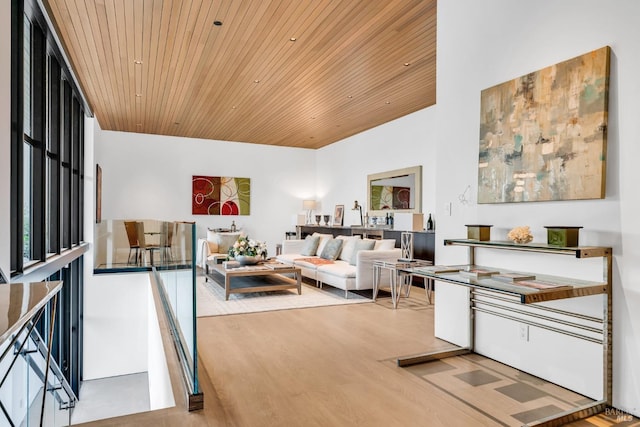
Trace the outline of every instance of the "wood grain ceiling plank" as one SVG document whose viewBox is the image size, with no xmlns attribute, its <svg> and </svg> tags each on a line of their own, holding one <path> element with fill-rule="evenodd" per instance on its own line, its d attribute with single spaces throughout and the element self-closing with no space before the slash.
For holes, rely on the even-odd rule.
<svg viewBox="0 0 640 427">
<path fill-rule="evenodd" d="M 157 81 L 156 77 L 159 73 L 157 63 L 159 52 L 159 42 L 162 20 L 162 16 L 163 0 L 146 0 L 144 5 L 143 30 L 143 37 L 144 41 L 142 54 L 143 60 L 140 65 L 143 81 L 144 92 L 148 94 L 143 101 L 144 110 L 142 114 L 143 126 L 143 131 L 149 133 L 153 133 L 156 128 L 156 118 L 153 114 L 154 98 Z"/>
<path fill-rule="evenodd" d="M 193 113 L 194 102 L 201 102 L 202 90 L 199 81 L 206 85 L 206 81 L 201 75 L 204 69 L 202 63 L 209 55 L 207 47 L 211 32 L 214 32 L 213 20 L 219 14 L 219 9 L 214 8 L 212 2 L 207 1 L 201 5 L 206 10 L 205 14 L 202 10 L 193 16 L 193 32 L 197 37 L 182 45 L 187 66 L 182 72 L 180 86 L 176 91 L 177 96 L 172 96 L 173 104 L 166 117 L 167 123 L 178 122 L 180 127 L 173 132 L 187 135 L 190 131 L 191 117 Z"/>
<path fill-rule="evenodd" d="M 133 5 L 133 11 L 131 19 L 133 22 L 133 53 L 129 63 L 130 71 L 134 85 L 135 92 L 143 95 L 141 98 L 136 100 L 135 118 L 136 126 L 138 132 L 144 132 L 143 110 L 146 106 L 146 102 L 147 94 L 145 93 L 142 81 L 142 70 L 140 66 L 137 62 L 142 60 L 143 33 L 144 23 L 143 17 L 144 5 L 144 0 L 134 0 Z"/>
<path fill-rule="evenodd" d="M 215 8 L 213 15 L 222 22 L 222 26 L 211 26 L 205 47 L 206 54 L 198 64 L 196 76 L 191 88 L 191 92 L 189 97 L 193 99 L 188 112 L 183 113 L 192 125 L 205 122 L 211 122 L 211 108 L 217 104 L 220 98 L 219 94 L 227 89 L 235 71 L 235 55 L 236 46 L 228 41 L 241 37 L 242 26 L 232 24 L 240 21 L 246 10 L 241 7 L 244 3 L 236 2 L 227 2 L 221 7 Z M 191 133 L 194 129 L 190 127 Z"/>
<path fill-rule="evenodd" d="M 76 48 L 79 43 L 75 35 L 75 29 L 71 21 L 70 13 L 66 4 L 53 4 L 45 3 L 44 5 L 56 31 L 62 44 L 64 51 L 68 52 Z M 88 93 L 95 81 L 91 79 L 90 74 L 85 82 L 79 81 L 80 86 L 84 93 Z M 78 62 L 71 61 L 71 66 L 75 74 L 78 69 L 89 70 L 82 57 Z M 89 101 L 90 108 L 93 110 L 94 108 Z M 74 33 L 74 37 L 70 37 L 70 33 Z"/>
<path fill-rule="evenodd" d="M 219 64 L 215 74 L 206 73 L 206 79 L 212 82 L 209 86 L 211 89 L 205 98 L 200 98 L 200 102 L 195 105 L 197 113 L 194 117 L 195 128 L 194 135 L 198 134 L 198 124 L 207 123 L 207 117 L 214 117 L 218 119 L 223 109 L 230 108 L 229 103 L 238 100 L 237 94 L 238 90 L 250 92 L 255 90 L 253 81 L 256 77 L 247 74 L 245 65 L 250 59 L 250 54 L 248 50 L 253 38 L 246 29 L 254 29 L 258 27 L 263 16 L 270 4 L 269 2 L 243 2 L 237 9 L 230 10 L 230 14 L 226 18 L 220 32 L 220 39 L 223 43 L 221 51 L 219 55 L 227 60 Z M 225 104 L 219 103 L 220 98 L 228 100 Z M 210 108 L 204 107 L 204 103 L 209 103 Z"/>
<path fill-rule="evenodd" d="M 142 132 L 142 124 L 137 120 L 140 107 L 141 99 L 144 94 L 136 87 L 135 80 L 135 26 L 134 19 L 135 13 L 134 6 L 137 0 L 120 0 L 123 19 L 120 20 L 120 24 L 124 26 L 119 32 L 121 49 L 120 54 L 120 61 L 122 65 L 123 81 L 125 88 L 125 96 L 122 102 L 127 104 L 127 129 L 132 132 Z M 131 99 L 133 102 L 126 102 Z"/>
<path fill-rule="evenodd" d="M 177 88 L 180 83 L 184 66 L 188 59 L 186 52 L 185 45 L 189 42 L 191 33 L 190 26 L 190 21 L 194 14 L 194 9 L 198 9 L 197 0 L 183 4 L 179 14 L 175 33 L 173 43 L 170 47 L 171 53 L 171 59 L 169 65 L 167 83 L 167 87 L 164 92 L 163 104 L 165 106 L 162 113 L 162 119 L 160 123 L 160 128 L 163 133 L 168 131 L 169 119 L 169 114 Z"/>
<path fill-rule="evenodd" d="M 152 109 L 154 117 L 155 133 L 163 133 L 162 124 L 166 107 L 167 99 L 171 69 L 170 68 L 179 20 L 182 7 L 182 3 L 177 1 L 165 1 L 163 4 L 161 24 L 158 43 L 159 48 L 157 61 L 154 65 L 156 68 L 155 87 L 151 97 L 153 104 Z"/>
<path fill-rule="evenodd" d="M 99 113 L 106 118 L 107 126 L 117 126 L 117 124 L 113 119 L 113 111 L 116 111 L 118 107 L 115 103 L 110 89 L 111 83 L 109 78 L 101 78 L 95 68 L 103 64 L 108 71 L 108 64 L 105 59 L 103 46 L 100 46 L 96 39 L 98 35 L 93 32 L 98 31 L 108 31 L 108 27 L 96 25 L 97 19 L 96 9 L 105 4 L 102 2 L 98 2 L 91 4 L 75 1 L 67 1 L 66 3 L 72 15 L 73 26 L 76 30 L 76 35 L 78 42 L 73 56 L 79 59 L 77 62 L 83 61 L 90 70 L 94 70 L 93 73 L 81 71 L 87 80 L 90 82 L 93 74 L 103 84 L 92 85 L 94 99 L 102 99 L 103 101 L 96 106 L 96 117 Z M 109 71 L 108 76 L 113 74 Z"/>
<path fill-rule="evenodd" d="M 84 21 L 80 19 L 81 10 L 79 12 L 76 2 L 66 1 L 59 1 L 54 4 L 50 4 L 51 11 L 56 14 L 52 17 L 56 22 L 57 28 L 63 28 L 61 37 L 67 41 L 64 45 L 71 60 L 76 74 L 94 112 L 101 110 L 102 104 L 95 101 L 104 90 L 104 76 L 99 76 L 95 71 L 95 62 L 99 60 L 100 50 L 96 48 L 91 39 L 85 38 Z M 77 52 L 86 52 L 86 55 L 78 55 Z"/>
<path fill-rule="evenodd" d="M 123 65 L 121 59 L 121 46 L 119 33 L 122 29 L 118 21 L 120 19 L 125 19 L 117 8 L 114 0 L 108 0 L 104 2 L 104 13 L 98 6 L 98 14 L 101 27 L 101 37 L 107 53 L 107 60 L 110 61 L 105 68 L 105 71 L 110 72 L 112 76 L 109 89 L 113 100 L 114 108 L 111 113 L 114 121 L 117 127 L 113 130 L 122 131 L 128 130 L 128 116 L 131 110 L 130 108 L 131 102 L 126 102 L 126 87 L 127 83 L 124 79 L 123 72 Z"/>
<path fill-rule="evenodd" d="M 114 96 L 113 87 L 113 73 L 111 69 L 114 63 L 108 48 L 109 29 L 105 21 L 106 11 L 104 1 L 98 1 L 94 3 L 74 0 L 76 11 L 74 18 L 75 25 L 79 30 L 79 40 L 86 40 L 86 44 L 75 52 L 75 57 L 84 57 L 88 56 L 94 58 L 90 65 L 94 70 L 97 77 L 102 70 L 103 76 L 103 84 L 96 88 L 96 104 L 100 106 L 95 113 L 98 118 L 104 118 L 100 123 L 108 129 L 118 128 L 119 124 L 115 117 L 115 113 L 119 107 Z M 95 51 L 95 56 L 90 54 Z"/>
<path fill-rule="evenodd" d="M 167 121 L 166 128 L 170 129 L 172 123 L 175 123 L 175 117 L 179 117 L 181 113 L 188 103 L 187 98 L 191 92 L 192 82 L 197 69 L 197 64 L 201 59 L 204 54 L 204 49 L 207 36 L 207 28 L 212 26 L 213 20 L 211 2 L 207 1 L 199 4 L 197 9 L 193 8 L 189 21 L 189 25 L 191 29 L 188 29 L 189 39 L 185 38 L 184 44 L 181 48 L 184 54 L 184 64 L 176 84 L 172 85 L 173 92 L 169 95 L 173 102 L 167 112 L 165 119 Z"/>
</svg>

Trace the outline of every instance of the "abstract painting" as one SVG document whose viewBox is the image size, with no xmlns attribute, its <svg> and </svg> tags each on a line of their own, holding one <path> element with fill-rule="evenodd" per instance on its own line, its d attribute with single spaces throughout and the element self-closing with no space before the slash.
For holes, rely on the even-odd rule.
<svg viewBox="0 0 640 427">
<path fill-rule="evenodd" d="M 481 95 L 480 139 L 478 181 L 478 203 L 499 203 L 590 199 L 605 198 L 606 136 L 608 116 L 609 46 L 594 51 L 484 90 Z"/>
<path fill-rule="evenodd" d="M 250 215 L 250 178 L 217 177 L 203 176 L 192 176 L 192 214 L 197 215 Z"/>
<path fill-rule="evenodd" d="M 371 202 L 372 206 L 371 209 L 379 210 L 390 209 L 410 209 L 411 205 L 411 189 L 407 187 L 385 186 L 371 185 Z"/>
</svg>

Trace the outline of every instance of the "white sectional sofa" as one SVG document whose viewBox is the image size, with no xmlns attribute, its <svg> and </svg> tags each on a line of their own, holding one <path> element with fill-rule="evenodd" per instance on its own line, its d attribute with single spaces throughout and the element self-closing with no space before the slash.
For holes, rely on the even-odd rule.
<svg viewBox="0 0 640 427">
<path fill-rule="evenodd" d="M 311 252 L 312 246 L 308 240 L 284 240 L 282 244 L 282 253 L 276 257 L 281 262 L 300 267 L 303 275 L 316 281 L 316 285 L 321 287 L 324 283 L 345 291 L 346 299 L 350 290 L 360 290 L 373 289 L 373 264 L 374 260 L 396 261 L 401 255 L 401 250 L 395 247 L 395 239 L 378 240 L 370 239 L 362 239 L 358 236 L 334 236 L 327 234 L 315 233 L 307 238 L 320 238 L 315 251 Z M 337 254 L 327 254 L 327 245 L 336 247 L 335 242 L 331 244 L 332 240 L 342 240 L 342 244 Z M 387 269 L 382 269 L 381 283 L 388 283 L 389 279 Z M 331 255 L 337 256 L 333 260 Z"/>
</svg>

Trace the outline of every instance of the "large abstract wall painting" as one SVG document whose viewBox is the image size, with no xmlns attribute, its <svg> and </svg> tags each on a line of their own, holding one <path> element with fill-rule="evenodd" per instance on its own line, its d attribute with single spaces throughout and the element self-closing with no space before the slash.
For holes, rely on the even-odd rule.
<svg viewBox="0 0 640 427">
<path fill-rule="evenodd" d="M 478 181 L 478 203 L 497 203 L 590 199 L 605 198 L 606 137 L 608 114 L 609 46 L 594 51 L 484 90 L 481 95 L 480 140 Z"/>
<path fill-rule="evenodd" d="M 197 215 L 250 215 L 250 178 L 217 177 L 203 176 L 192 176 L 192 214 Z"/>
</svg>

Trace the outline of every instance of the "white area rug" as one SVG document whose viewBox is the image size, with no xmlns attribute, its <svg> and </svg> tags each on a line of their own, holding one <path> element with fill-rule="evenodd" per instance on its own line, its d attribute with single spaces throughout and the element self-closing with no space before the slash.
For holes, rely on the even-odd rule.
<svg viewBox="0 0 640 427">
<path fill-rule="evenodd" d="M 320 289 L 303 283 L 300 296 L 295 289 L 278 291 L 240 294 L 231 294 L 228 301 L 225 302 L 224 287 L 213 281 L 205 282 L 204 277 L 200 276 L 197 280 L 197 317 L 201 317 L 291 309 L 372 302 L 372 300 L 349 291 L 348 299 L 344 297 L 344 291 L 327 285 Z"/>
</svg>

